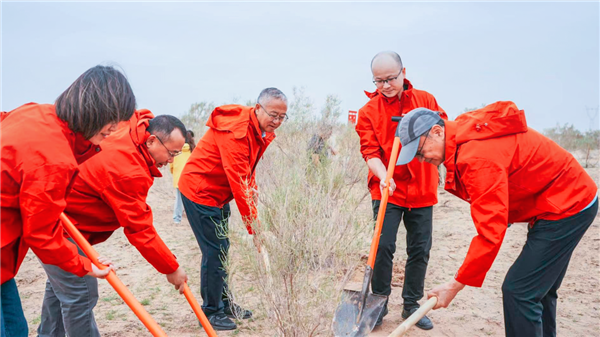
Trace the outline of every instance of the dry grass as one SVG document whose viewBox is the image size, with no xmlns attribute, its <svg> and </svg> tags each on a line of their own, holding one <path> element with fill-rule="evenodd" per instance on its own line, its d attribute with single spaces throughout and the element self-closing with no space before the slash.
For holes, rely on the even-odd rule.
<svg viewBox="0 0 600 337">
<path fill-rule="evenodd" d="M 339 128 L 338 156 L 328 157 L 321 165 L 314 165 L 306 148 L 309 140 L 317 126 L 309 125 L 301 128 L 290 125 L 281 131 L 257 168 L 260 173 L 257 182 L 261 191 L 258 204 L 261 223 L 260 236 L 270 257 L 270 273 L 266 270 L 263 260 L 243 229 L 238 226 L 232 226 L 231 236 L 232 248 L 241 259 L 229 261 L 230 285 L 234 293 L 239 293 L 236 284 L 239 278 L 251 279 L 261 298 L 261 305 L 270 320 L 276 324 L 278 336 L 312 336 L 329 334 L 333 310 L 337 305 L 344 281 L 360 261 L 360 255 L 367 247 L 372 226 L 368 210 L 360 209 L 361 203 L 368 196 L 364 187 L 366 167 L 358 151 L 358 137 L 352 128 Z"/>
</svg>

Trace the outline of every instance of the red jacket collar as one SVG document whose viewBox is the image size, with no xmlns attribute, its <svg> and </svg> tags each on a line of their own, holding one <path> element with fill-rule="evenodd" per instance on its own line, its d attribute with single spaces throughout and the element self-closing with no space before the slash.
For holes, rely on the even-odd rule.
<svg viewBox="0 0 600 337">
<path fill-rule="evenodd" d="M 101 147 L 94 144 L 87 139 L 80 133 L 76 133 L 69 128 L 68 123 L 62 120 L 56 115 L 55 116 L 63 130 L 63 132 L 67 138 L 71 147 L 73 154 L 78 165 L 81 164 L 93 156 L 101 151 Z"/>
<path fill-rule="evenodd" d="M 82 163 L 93 156 L 101 151 L 101 147 L 92 143 L 88 140 L 84 138 L 82 134 L 78 133 L 71 133 L 71 146 L 73 149 L 73 153 L 78 164 Z"/>
<path fill-rule="evenodd" d="M 144 109 L 136 110 L 133 117 L 129 120 L 130 134 L 131 138 L 134 143 L 147 164 L 152 177 L 162 177 L 162 174 L 156 166 L 156 162 L 150 154 L 147 147 L 146 142 L 148 138 L 151 134 L 147 130 L 150 121 L 154 116 L 151 111 Z"/>
<path fill-rule="evenodd" d="M 250 117 L 251 123 L 252 126 L 255 131 L 257 138 L 259 138 L 261 142 L 267 144 L 271 142 L 275 137 L 275 133 L 273 133 L 265 132 L 265 136 L 263 138 L 263 132 L 260 127 L 260 125 L 257 118 L 255 108 L 253 107 L 250 113 Z"/>
<path fill-rule="evenodd" d="M 445 190 L 455 190 L 455 173 L 457 145 L 456 142 L 457 127 L 457 123 L 453 121 L 445 121 L 445 154 L 444 165 L 446 169 L 446 173 Z"/>
</svg>

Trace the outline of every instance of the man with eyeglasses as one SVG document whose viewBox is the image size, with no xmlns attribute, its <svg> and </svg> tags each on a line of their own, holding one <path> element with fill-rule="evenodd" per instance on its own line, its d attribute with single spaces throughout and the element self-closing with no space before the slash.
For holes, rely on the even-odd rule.
<svg viewBox="0 0 600 337">
<path fill-rule="evenodd" d="M 277 88 L 266 88 L 260 94 L 254 107 L 235 105 L 226 105 L 218 107 L 213 111 L 206 124 L 209 128 L 197 145 L 182 173 L 178 183 L 186 213 L 202 253 L 201 276 L 201 295 L 203 299 L 202 307 L 212 326 L 217 330 L 232 330 L 237 328 L 236 324 L 229 318 L 235 315 L 245 319 L 252 317 L 252 311 L 243 309 L 228 298 L 227 275 L 223 263 L 227 258 L 229 246 L 228 231 L 228 221 L 230 214 L 229 202 L 234 199 L 249 234 L 253 236 L 254 243 L 260 252 L 260 242 L 254 232 L 258 223 L 256 205 L 257 189 L 255 181 L 255 169 L 264 152 L 275 137 L 274 131 L 287 119 L 287 97 Z"/>
<path fill-rule="evenodd" d="M 415 161 L 407 165 L 396 167 L 389 189 L 390 194 L 382 229 L 382 233 L 373 271 L 372 286 L 373 293 L 387 296 L 391 295 L 391 286 L 394 254 L 396 249 L 396 236 L 402 219 L 406 230 L 407 257 L 402 295 L 404 301 L 402 317 L 406 318 L 419 308 L 418 300 L 424 296 L 424 283 L 432 240 L 432 206 L 437 203 L 438 172 L 436 167 Z M 379 52 L 372 60 L 371 69 L 377 90 L 373 93 L 365 92 L 370 99 L 368 103 L 359 110 L 356 130 L 360 138 L 360 150 L 369 168 L 368 185 L 372 198 L 373 216 L 377 217 L 381 200 L 382 191 L 385 186 L 385 178 L 397 124 L 391 120 L 392 116 L 402 116 L 417 107 L 423 107 L 440 112 L 441 118 L 448 118 L 433 96 L 427 92 L 415 89 L 405 77 L 406 71 L 398 54 L 391 51 Z M 433 324 L 426 315 L 415 326 L 427 330 L 433 329 Z M 380 326 L 388 312 L 387 302 L 384 308 L 375 325 Z"/>
<path fill-rule="evenodd" d="M 162 177 L 159 168 L 171 162 L 181 151 L 185 141 L 186 128 L 178 118 L 168 115 L 155 116 L 148 110 L 137 110 L 129 122 L 125 122 L 115 133 L 103 141 L 103 150 L 81 165 L 67 200 L 66 213 L 86 239 L 93 245 L 103 242 L 109 238 L 114 231 L 122 227 L 127 238 L 150 264 L 167 277 L 167 281 L 182 293 L 184 284 L 187 280 L 187 275 L 167 246 L 158 235 L 153 225 L 153 214 L 146 202 L 147 195 L 155 177 Z M 98 299 L 98 284 L 96 279 L 88 276 L 80 278 L 52 265 L 42 264 L 48 276 L 42 308 L 41 322 L 38 331 L 38 336 L 100 336 L 94 317 L 93 311 Z"/>
</svg>

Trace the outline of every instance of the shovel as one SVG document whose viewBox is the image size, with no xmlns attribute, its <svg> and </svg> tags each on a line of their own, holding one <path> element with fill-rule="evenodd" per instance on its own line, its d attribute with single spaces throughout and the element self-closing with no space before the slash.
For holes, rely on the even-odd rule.
<svg viewBox="0 0 600 337">
<path fill-rule="evenodd" d="M 343 291 L 342 297 L 335 314 L 332 327 L 335 337 L 346 336 L 359 337 L 366 336 L 372 331 L 379 316 L 383 310 L 388 296 L 374 294 L 369 291 L 370 283 L 372 278 L 374 265 L 389 195 L 389 182 L 393 175 L 400 146 L 399 130 L 397 129 L 387 170 L 385 183 L 386 187 L 383 191 L 382 199 L 380 204 L 374 234 L 371 245 L 361 291 L 347 290 Z M 393 122 L 399 122 L 402 117 L 392 117 Z"/>
<path fill-rule="evenodd" d="M 112 270 L 106 278 L 106 279 L 147 328 L 153 336 L 166 337 L 165 333 L 143 307 L 134 297 L 132 293 L 127 288 L 120 280 Z M 97 267 L 104 270 L 106 267 L 97 261 L 98 256 L 97 252 L 73 224 L 64 213 L 61 213 L 60 218 L 65 229 L 77 244 Z M 186 283 L 184 286 L 184 294 L 185 296 L 209 337 L 217 337 L 216 333 Z"/>
<path fill-rule="evenodd" d="M 106 279 L 145 326 L 154 337 L 166 337 L 167 335 L 151 316 L 149 314 L 117 276 L 114 271 L 110 271 Z M 61 213 L 60 218 L 65 229 L 90 260 L 100 269 L 108 268 L 97 261 L 98 254 L 93 247 L 89 244 L 85 238 L 73 224 L 64 213 Z"/>
</svg>

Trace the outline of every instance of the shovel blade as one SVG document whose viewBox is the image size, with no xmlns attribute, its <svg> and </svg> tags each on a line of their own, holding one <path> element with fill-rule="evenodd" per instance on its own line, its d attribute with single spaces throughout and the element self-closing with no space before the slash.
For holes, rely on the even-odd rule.
<svg viewBox="0 0 600 337">
<path fill-rule="evenodd" d="M 367 336 L 372 331 L 379 316 L 383 310 L 387 296 L 368 293 L 367 296 L 364 309 L 360 316 L 360 303 L 362 303 L 361 292 L 349 290 L 344 290 L 341 301 L 336 311 L 332 326 L 335 337 L 344 337 L 348 336 L 357 337 Z"/>
</svg>

